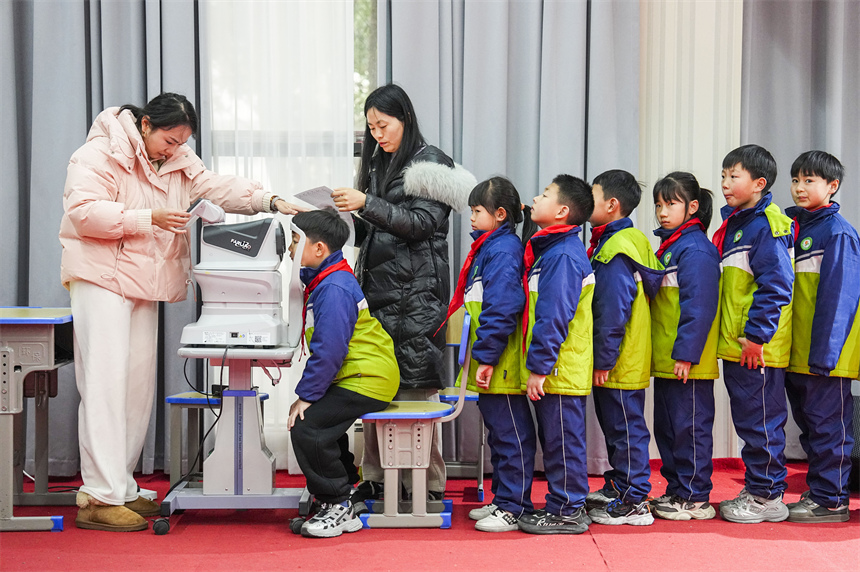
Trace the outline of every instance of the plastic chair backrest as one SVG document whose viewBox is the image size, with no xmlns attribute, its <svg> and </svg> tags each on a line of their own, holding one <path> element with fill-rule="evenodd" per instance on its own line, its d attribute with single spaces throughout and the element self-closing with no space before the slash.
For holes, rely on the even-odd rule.
<svg viewBox="0 0 860 572">
<path fill-rule="evenodd" d="M 471 349 L 470 328 L 471 318 L 467 311 L 464 316 L 458 356 L 458 363 L 460 364 L 462 373 L 459 393 L 454 411 L 450 414 L 440 419 L 439 422 L 446 422 L 454 419 L 458 417 L 464 406 L 468 375 L 471 359 Z"/>
</svg>

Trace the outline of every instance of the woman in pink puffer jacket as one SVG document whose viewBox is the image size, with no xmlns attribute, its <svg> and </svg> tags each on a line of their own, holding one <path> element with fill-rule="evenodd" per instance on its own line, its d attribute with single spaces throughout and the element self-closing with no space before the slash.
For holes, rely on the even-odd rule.
<svg viewBox="0 0 860 572">
<path fill-rule="evenodd" d="M 83 484 L 78 495 L 79 512 L 75 524 L 80 528 L 120 531 L 145 530 L 149 523 L 142 517 L 159 515 L 159 504 L 140 497 L 133 473 L 144 444 L 155 390 L 157 303 L 185 300 L 191 263 L 189 239 L 184 226 L 189 219 L 186 209 L 198 198 L 207 198 L 229 212 L 247 214 L 276 211 L 294 215 L 296 207 L 263 190 L 259 182 L 233 176 L 220 176 L 208 170 L 185 142 L 197 131 L 198 119 L 192 104 L 182 95 L 162 93 L 141 109 L 131 105 L 107 109 L 98 115 L 83 146 L 71 156 L 64 192 L 64 210 L 59 237 L 63 248 L 61 274 L 63 284 L 70 290 L 74 320 L 76 382 L 80 393 L 79 432 Z"/>
</svg>

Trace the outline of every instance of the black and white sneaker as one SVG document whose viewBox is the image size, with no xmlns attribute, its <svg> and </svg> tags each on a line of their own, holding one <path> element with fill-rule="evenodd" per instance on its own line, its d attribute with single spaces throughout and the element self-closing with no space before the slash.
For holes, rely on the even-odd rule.
<svg viewBox="0 0 860 572">
<path fill-rule="evenodd" d="M 588 493 L 585 500 L 585 505 L 587 510 L 591 510 L 593 508 L 604 507 L 614 500 L 620 497 L 619 492 L 614 487 L 612 483 L 607 483 L 600 489 L 596 491 Z"/>
<path fill-rule="evenodd" d="M 653 524 L 654 520 L 653 516 L 650 511 L 650 505 L 646 499 L 638 503 L 626 503 L 617 498 L 605 507 L 592 509 L 589 514 L 594 523 L 608 525 L 617 525 L 628 524 L 636 526 L 649 525 Z"/>
<path fill-rule="evenodd" d="M 520 519 L 519 526 L 522 531 L 532 534 L 582 534 L 588 530 L 588 525 L 591 521 L 584 507 L 581 507 L 573 513 L 565 516 L 555 515 L 544 510 L 537 511 L 533 514 L 525 516 Z"/>
<path fill-rule="evenodd" d="M 327 538 L 340 536 L 344 532 L 350 533 L 355 532 L 362 528 L 361 520 L 354 514 L 352 502 L 347 501 L 347 506 L 339 504 L 322 503 L 318 512 L 301 526 L 301 533 L 304 537 Z"/>
<path fill-rule="evenodd" d="M 714 508 L 708 501 L 695 502 L 684 499 L 676 495 L 672 495 L 666 502 L 660 502 L 656 504 L 652 500 L 652 512 L 661 518 L 671 520 L 680 520 L 685 521 L 693 519 L 698 520 L 714 519 L 716 512 Z"/>
<path fill-rule="evenodd" d="M 363 481 L 356 487 L 351 490 L 349 499 L 353 505 L 355 514 L 361 514 L 369 511 L 365 503 L 366 500 L 377 500 L 383 497 L 384 484 L 380 482 L 370 481 Z"/>
<path fill-rule="evenodd" d="M 497 506 L 496 509 L 489 515 L 479 520 L 475 524 L 475 529 L 484 532 L 505 532 L 518 530 L 518 520 L 513 514 Z"/>
</svg>

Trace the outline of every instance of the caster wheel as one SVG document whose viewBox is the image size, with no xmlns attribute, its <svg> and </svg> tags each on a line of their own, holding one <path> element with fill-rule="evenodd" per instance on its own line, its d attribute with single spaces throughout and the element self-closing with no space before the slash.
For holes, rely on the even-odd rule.
<svg viewBox="0 0 860 572">
<path fill-rule="evenodd" d="M 157 535 L 165 535 L 170 531 L 170 526 L 169 519 L 165 518 L 159 518 L 153 522 L 153 532 Z"/>
<path fill-rule="evenodd" d="M 300 536 L 302 527 L 305 521 L 302 517 L 297 517 L 290 520 L 289 527 L 292 533 Z"/>
</svg>

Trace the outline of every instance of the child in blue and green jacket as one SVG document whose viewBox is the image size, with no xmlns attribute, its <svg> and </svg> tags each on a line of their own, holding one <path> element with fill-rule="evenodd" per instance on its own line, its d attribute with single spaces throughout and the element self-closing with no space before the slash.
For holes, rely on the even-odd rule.
<svg viewBox="0 0 860 572">
<path fill-rule="evenodd" d="M 723 269 L 720 308 L 720 332 L 717 351 L 723 362 L 724 379 L 729 396 L 733 423 L 738 435 L 745 442 L 741 454 L 746 467 L 744 488 L 736 498 L 721 502 L 720 513 L 725 520 L 742 523 L 778 522 L 788 518 L 788 509 L 782 501 L 786 478 L 784 425 L 787 419 L 784 376 L 789 360 L 791 337 L 793 266 L 793 224 L 772 201 L 771 188 L 777 173 L 776 162 L 768 151 L 758 145 L 746 145 L 729 152 L 722 162 L 721 186 L 727 205 L 721 212 L 723 223 L 711 240 L 720 252 Z"/>
<path fill-rule="evenodd" d="M 588 495 L 591 519 L 599 524 L 618 525 L 651 525 L 653 520 L 647 498 L 650 491 L 649 434 L 645 419 L 645 389 L 650 383 L 651 331 L 649 300 L 656 294 L 662 280 L 662 268 L 644 234 L 634 227 L 629 215 L 640 202 L 641 188 L 633 175 L 623 170 L 611 170 L 598 175 L 593 182 L 595 208 L 590 220 L 593 227 L 589 255 L 596 282 L 593 305 L 594 325 L 594 346 L 593 397 L 597 419 L 603 432 L 611 469 L 604 473 L 604 487 Z"/>
<path fill-rule="evenodd" d="M 667 480 L 666 493 L 652 502 L 653 512 L 659 517 L 672 520 L 712 519 L 716 512 L 708 501 L 712 485 L 713 422 L 715 413 L 714 380 L 719 374 L 716 350 L 719 323 L 718 319 L 720 268 L 719 252 L 706 235 L 712 212 L 712 196 L 710 190 L 702 189 L 694 176 L 687 172 L 672 172 L 658 181 L 653 190 L 656 216 L 661 227 L 653 232 L 662 240 L 656 255 L 666 269 L 660 290 L 651 301 L 651 374 L 654 378 L 654 437 L 662 459 L 661 473 Z"/>
<path fill-rule="evenodd" d="M 800 442 L 808 457 L 807 489 L 799 502 L 788 504 L 790 522 L 846 522 L 849 518 L 849 476 L 853 443 L 853 400 L 850 388 L 860 369 L 860 239 L 857 232 L 839 213 L 839 204 L 830 200 L 839 188 L 845 170 L 838 159 L 823 151 L 810 151 L 800 155 L 791 166 L 791 193 L 796 206 L 785 210 L 799 228 L 795 244 L 795 262 L 794 307 L 792 323 L 792 343 L 785 385 L 794 418 L 801 430 Z"/>
<path fill-rule="evenodd" d="M 493 468 L 492 490 L 494 498 L 491 504 L 471 511 L 469 517 L 476 521 L 475 529 L 486 532 L 501 532 L 518 530 L 518 520 L 523 514 L 532 512 L 531 483 L 534 461 L 535 435 L 526 397 L 521 389 L 520 366 L 521 331 L 518 326 L 525 299 L 521 285 L 523 244 L 516 234 L 516 223 L 523 222 L 524 235 L 530 235 L 535 227 L 528 217 L 524 217 L 519 195 L 513 184 L 503 177 L 494 177 L 478 184 L 472 191 L 469 198 L 473 243 L 462 268 L 449 308 L 449 315 L 463 304 L 470 317 L 471 362 L 466 378 L 467 388 L 479 393 L 478 405 L 488 431 L 488 438 Z"/>
<path fill-rule="evenodd" d="M 358 282 L 341 251 L 349 235 L 347 224 L 331 209 L 296 214 L 292 224 L 306 234 L 307 239 L 300 260 L 300 277 L 305 285 L 303 317 L 303 332 L 310 353 L 302 376 L 295 389 L 298 398 L 290 407 L 288 426 L 297 460 L 306 478 L 308 491 L 322 504 L 320 510 L 302 526 L 302 536 L 329 537 L 359 530 L 362 526 L 349 499 L 351 488 L 348 471 L 341 457 L 346 432 L 361 415 L 385 409 L 398 390 L 400 375 L 391 338 L 369 312 L 367 303 Z M 294 231 L 289 253 L 294 257 L 299 235 Z"/>
<path fill-rule="evenodd" d="M 590 215 L 594 205 L 590 187 L 583 179 L 563 174 L 557 176 L 533 202 L 532 219 L 541 229 L 531 237 L 525 248 L 522 288 L 526 291 L 526 305 L 523 315 L 523 357 L 522 386 L 534 407 L 548 488 L 545 508 L 520 518 L 520 530 L 534 534 L 580 534 L 588 530 L 589 519 L 584 506 L 588 491 L 585 425 L 585 407 L 590 388 L 592 348 L 592 324 L 591 303 L 594 290 L 594 279 L 579 233 Z"/>
</svg>

